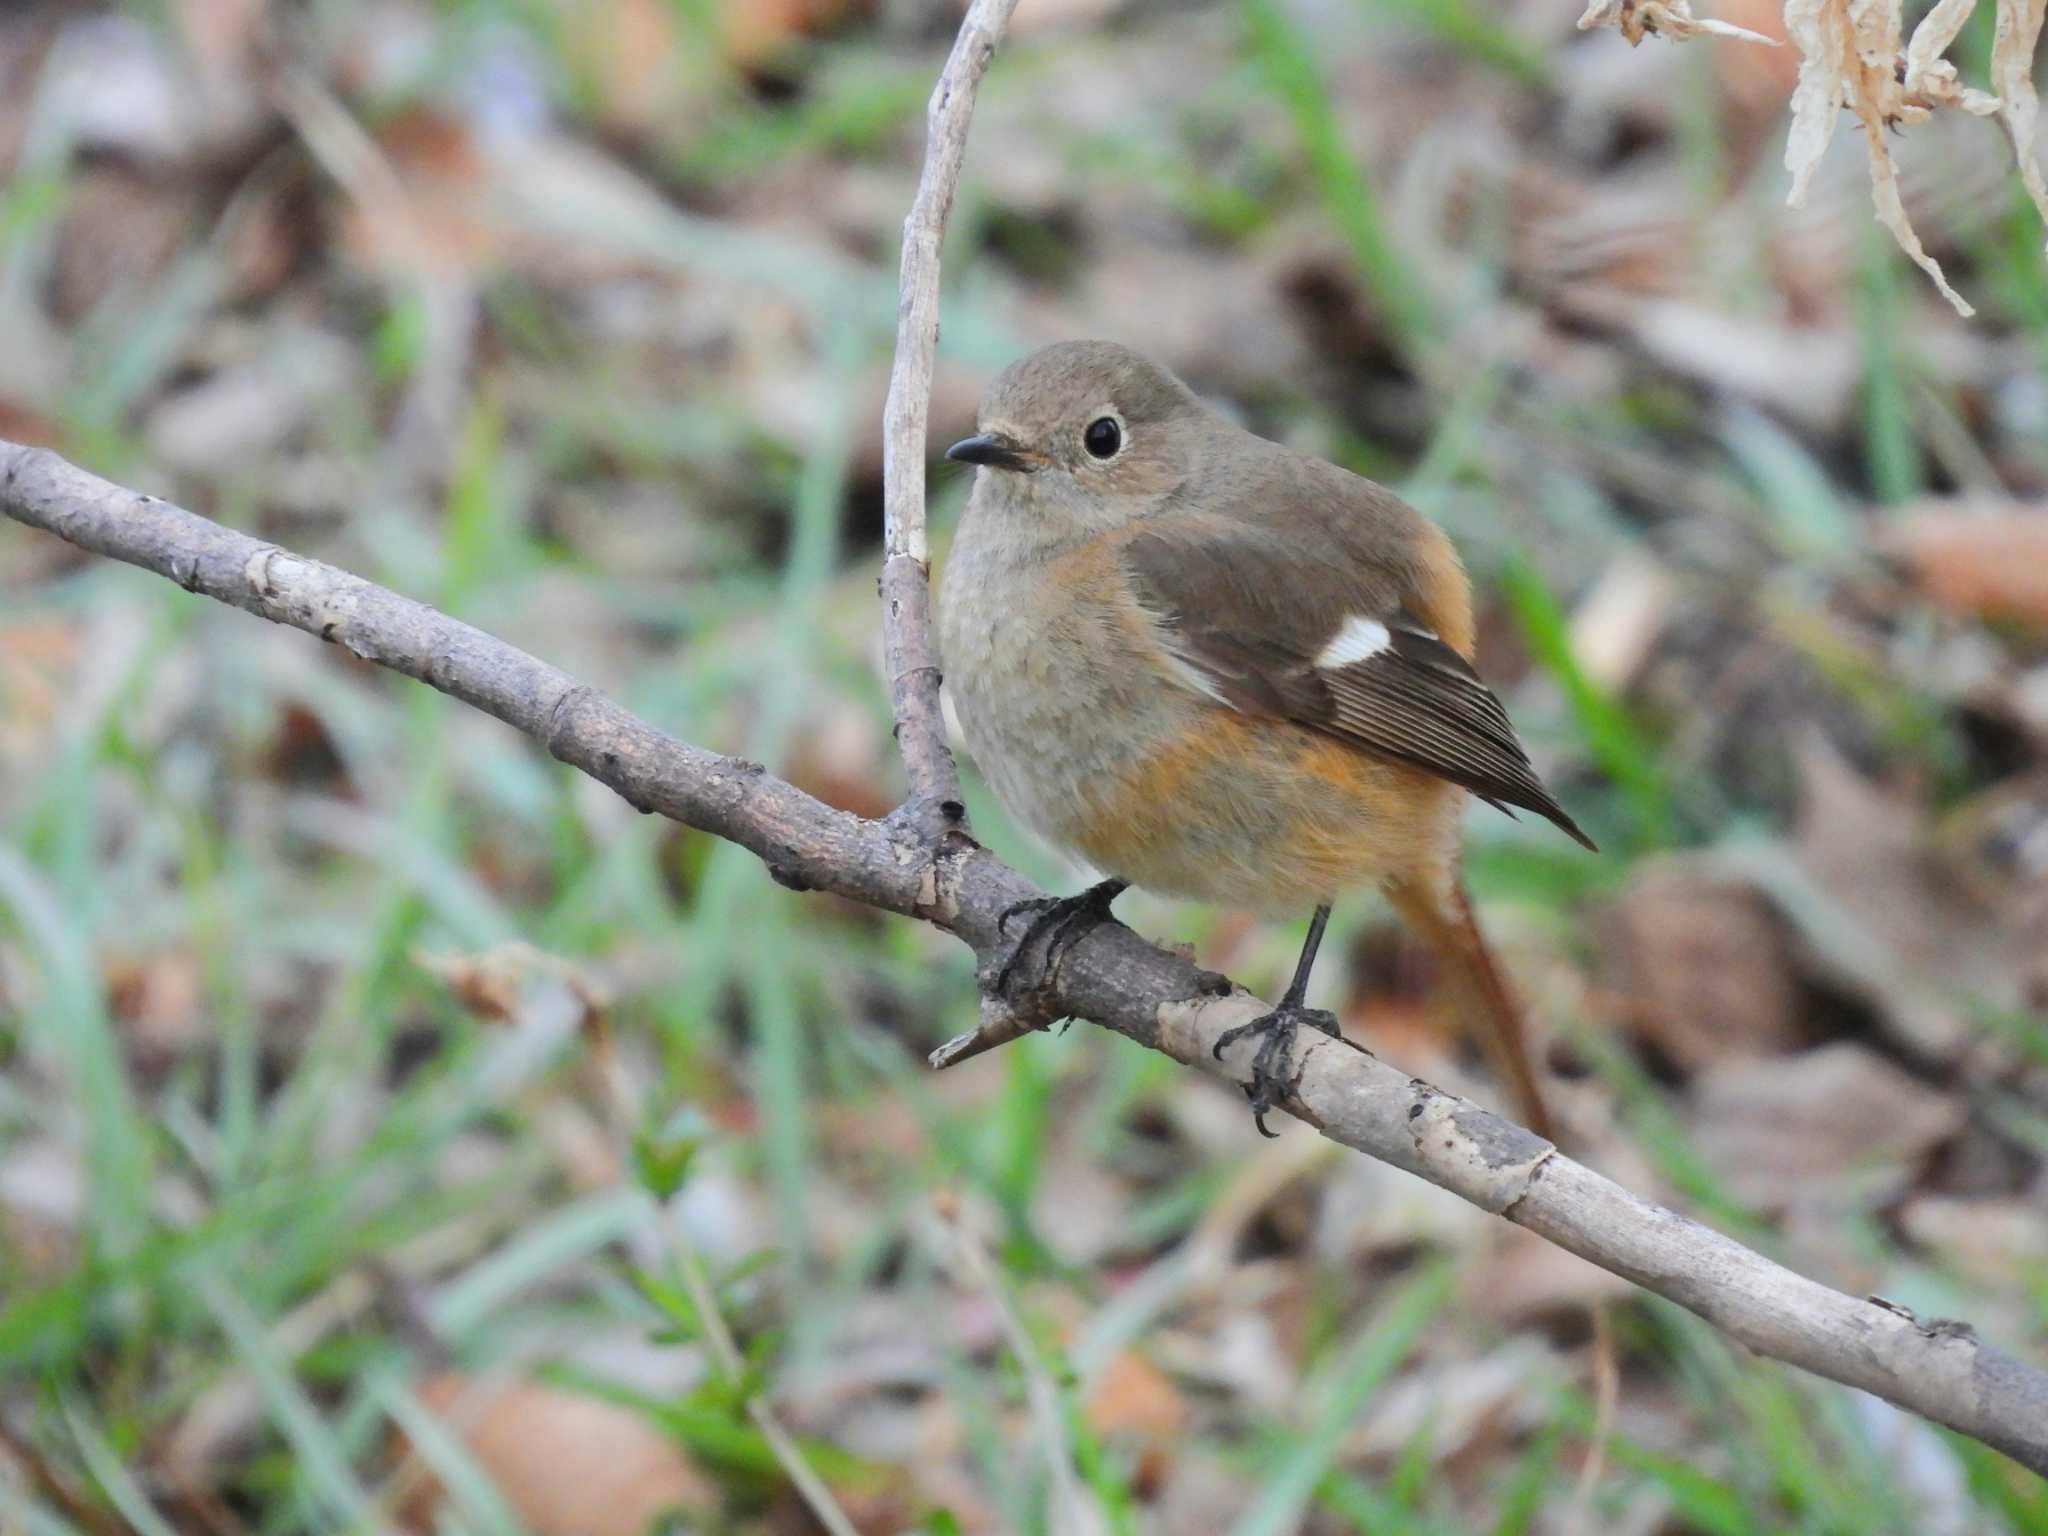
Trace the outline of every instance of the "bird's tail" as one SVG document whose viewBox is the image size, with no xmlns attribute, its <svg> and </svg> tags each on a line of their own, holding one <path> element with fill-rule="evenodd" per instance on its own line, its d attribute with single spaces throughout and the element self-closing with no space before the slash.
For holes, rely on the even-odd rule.
<svg viewBox="0 0 2048 1536">
<path fill-rule="evenodd" d="M 1388 897 L 1401 917 L 1423 937 L 1438 960 L 1451 1001 L 1462 1023 L 1476 1031 L 1496 1071 L 1508 1084 L 1525 1125 L 1547 1139 L 1554 1139 L 1553 1123 L 1530 1056 L 1524 1012 L 1477 921 L 1460 878 L 1447 882 L 1398 881 L 1388 884 Z"/>
</svg>

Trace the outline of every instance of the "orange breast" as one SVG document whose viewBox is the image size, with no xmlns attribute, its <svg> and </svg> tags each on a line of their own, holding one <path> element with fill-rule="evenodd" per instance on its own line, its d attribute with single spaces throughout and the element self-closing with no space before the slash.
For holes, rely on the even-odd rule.
<svg viewBox="0 0 2048 1536">
<path fill-rule="evenodd" d="M 1091 862 L 1151 890 L 1279 916 L 1297 916 L 1354 888 L 1398 875 L 1434 870 L 1455 856 L 1455 819 L 1461 791 L 1427 773 L 1373 757 L 1336 740 L 1285 722 L 1249 717 L 1219 706 L 1202 709 L 1188 728 L 1145 757 L 1098 800 L 1076 839 Z"/>
</svg>

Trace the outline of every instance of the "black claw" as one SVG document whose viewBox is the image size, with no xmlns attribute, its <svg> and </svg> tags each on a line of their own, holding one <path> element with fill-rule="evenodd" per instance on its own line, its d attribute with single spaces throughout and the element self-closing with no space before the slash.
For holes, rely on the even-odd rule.
<svg viewBox="0 0 2048 1536">
<path fill-rule="evenodd" d="M 1254 1116 L 1255 1125 L 1261 1135 L 1268 1139 L 1278 1139 L 1278 1133 L 1273 1132 L 1265 1125 L 1264 1116 L 1272 1106 L 1266 1102 L 1261 1091 L 1246 1084 L 1243 1088 Z"/>
<path fill-rule="evenodd" d="M 993 989 L 998 995 L 1007 991 L 1014 973 L 1025 954 L 1043 942 L 1043 971 L 1049 974 L 1065 950 L 1099 924 L 1112 919 L 1111 906 L 1129 883 L 1111 878 L 1075 895 L 1062 898 L 1035 898 L 1014 904 L 998 916 L 998 932 L 1007 932 L 1011 919 L 1027 911 L 1034 914 L 1028 927 L 1008 951 L 994 977 Z"/>
<path fill-rule="evenodd" d="M 1263 1037 L 1252 1064 L 1252 1082 L 1244 1087 L 1259 1133 L 1270 1138 L 1277 1136 L 1265 1125 L 1264 1116 L 1290 1093 L 1292 1047 L 1299 1028 L 1305 1024 L 1333 1038 L 1342 1038 L 1335 1016 L 1324 1010 L 1310 1009 L 1290 999 L 1268 1014 L 1223 1032 L 1212 1045 L 1212 1055 L 1220 1059 L 1224 1047 L 1254 1034 Z"/>
</svg>

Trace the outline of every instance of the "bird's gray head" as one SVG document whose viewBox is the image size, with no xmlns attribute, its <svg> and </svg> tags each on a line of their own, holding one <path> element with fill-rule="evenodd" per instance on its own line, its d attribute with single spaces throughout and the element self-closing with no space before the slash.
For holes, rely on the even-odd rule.
<svg viewBox="0 0 2048 1536">
<path fill-rule="evenodd" d="M 1141 514 L 1182 482 L 1190 472 L 1190 443 L 1209 414 L 1190 390 L 1169 371 L 1124 346 L 1104 341 L 1071 341 L 1044 347 L 1005 369 L 987 390 L 978 413 L 977 434 L 949 448 L 947 458 L 983 467 L 1003 503 L 1025 505 L 1051 515 L 1063 511 L 1093 525 Z"/>
</svg>

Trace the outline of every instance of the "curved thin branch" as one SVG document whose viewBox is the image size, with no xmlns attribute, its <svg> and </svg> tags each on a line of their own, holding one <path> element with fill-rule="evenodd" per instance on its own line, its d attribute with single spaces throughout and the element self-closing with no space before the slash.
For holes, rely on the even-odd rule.
<svg viewBox="0 0 2048 1536">
<path fill-rule="evenodd" d="M 927 842 L 902 816 L 872 822 L 821 803 L 751 763 L 698 749 L 656 730 L 588 686 L 484 632 L 338 569 L 291 553 L 81 471 L 49 452 L 0 442 L 0 512 L 92 551 L 160 573 L 191 590 L 337 643 L 495 715 L 639 806 L 746 846 L 780 879 L 933 922 L 963 938 L 985 961 L 1000 948 L 999 915 L 1038 889 L 955 829 Z M 1411 1076 L 1348 1042 L 1314 1036 L 1296 1051 L 1297 1074 L 1286 1109 L 1337 1142 L 1401 1167 L 1693 1311 L 1753 1350 L 1867 1391 L 1985 1442 L 2048 1475 L 2048 1374 L 1979 1339 L 1966 1324 L 1918 1318 L 1889 1302 L 1857 1299 L 1800 1276 L 1695 1221 L 1641 1199 L 1513 1123 Z M 1249 1080 L 1249 1044 L 1215 1063 L 1210 1050 L 1221 1032 L 1267 1011 L 1268 1004 L 1110 921 L 1067 948 L 1051 974 L 1026 978 L 1045 1010 L 1088 1018 L 1191 1067 L 1241 1083 Z"/>
<path fill-rule="evenodd" d="M 941 676 L 931 637 L 925 473 L 929 403 L 939 328 L 940 251 L 958 186 L 976 93 L 1017 0 L 973 0 L 929 102 L 926 157 L 912 206 L 904 224 L 897 339 L 884 416 L 884 490 L 885 556 L 879 585 L 885 611 L 884 650 L 897 736 L 910 790 L 909 805 L 929 835 L 964 821 L 958 776 L 947 741 L 940 701 Z"/>
</svg>

